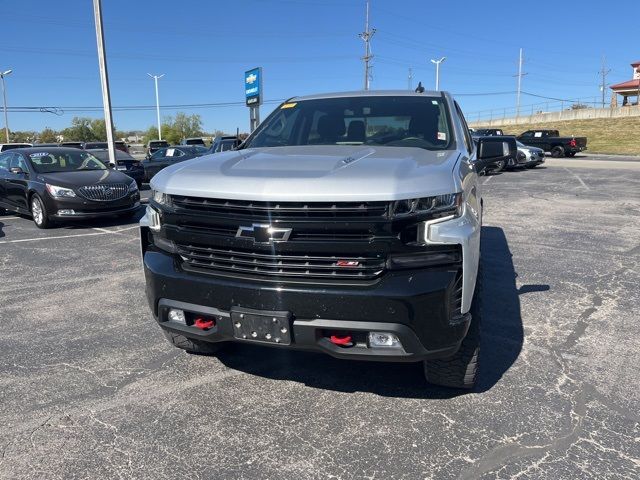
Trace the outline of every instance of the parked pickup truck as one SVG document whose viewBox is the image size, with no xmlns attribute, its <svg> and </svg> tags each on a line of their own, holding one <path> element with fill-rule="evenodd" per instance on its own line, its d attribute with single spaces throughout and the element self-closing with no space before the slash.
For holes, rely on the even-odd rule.
<svg viewBox="0 0 640 480">
<path fill-rule="evenodd" d="M 482 185 L 477 174 L 489 164 L 516 156 L 515 138 L 485 137 L 473 141 L 459 106 L 449 94 L 441 92 L 368 91 L 291 98 L 275 109 L 238 149 L 205 156 L 167 167 L 153 177 L 151 198 L 140 228 L 146 292 L 153 315 L 171 344 L 192 353 L 213 353 L 228 342 L 253 343 L 279 348 L 318 351 L 343 359 L 408 362 L 423 362 L 426 379 L 431 383 L 458 388 L 472 388 L 477 375 L 480 340 L 481 300 L 480 239 L 483 212 Z"/>
<path fill-rule="evenodd" d="M 550 152 L 553 157 L 573 157 L 577 153 L 587 149 L 587 137 L 561 137 L 558 130 L 528 130 L 516 138 L 525 145 L 530 146 L 537 147 L 545 151 Z"/>
</svg>

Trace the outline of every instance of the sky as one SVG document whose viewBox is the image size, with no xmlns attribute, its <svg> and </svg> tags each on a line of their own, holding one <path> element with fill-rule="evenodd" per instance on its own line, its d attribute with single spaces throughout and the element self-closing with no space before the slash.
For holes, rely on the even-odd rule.
<svg viewBox="0 0 640 480">
<path fill-rule="evenodd" d="M 180 112 L 201 114 L 205 131 L 249 131 L 249 112 L 244 103 L 244 71 L 260 65 L 263 69 L 265 103 L 261 108 L 262 119 L 282 100 L 296 95 L 363 89 L 363 42 L 357 35 L 364 30 L 365 0 L 180 0 L 103 0 L 104 29 L 115 127 L 121 130 L 145 130 L 156 123 L 154 84 L 146 73 L 165 74 L 159 81 L 161 116 Z M 370 0 L 370 24 L 376 31 L 371 42 L 373 57 L 371 89 L 408 89 L 410 67 L 413 72 L 413 89 L 420 80 L 427 89 L 435 87 L 435 67 L 429 60 L 447 56 L 440 73 L 440 87 L 455 95 L 469 120 L 514 114 L 519 50 L 524 50 L 521 111 L 557 109 L 560 100 L 600 101 L 602 59 L 606 56 L 607 85 L 632 79 L 631 61 L 640 60 L 640 0 L 619 0 L 612 6 L 591 0 L 486 1 Z M 92 0 L 0 0 L 0 71 L 14 70 L 6 79 L 10 129 L 15 130 L 61 129 L 70 125 L 73 116 L 103 117 Z M 28 106 L 29 112 L 14 111 Z"/>
</svg>

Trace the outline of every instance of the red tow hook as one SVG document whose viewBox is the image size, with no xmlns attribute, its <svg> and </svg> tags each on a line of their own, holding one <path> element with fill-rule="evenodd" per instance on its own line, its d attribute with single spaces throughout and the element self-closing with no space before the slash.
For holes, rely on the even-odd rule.
<svg viewBox="0 0 640 480">
<path fill-rule="evenodd" d="M 331 343 L 332 343 L 339 346 L 352 346 L 352 336 L 350 335 L 331 335 L 330 338 Z"/>
<path fill-rule="evenodd" d="M 207 319 L 200 317 L 199 317 L 195 319 L 194 324 L 195 327 L 202 330 L 207 330 L 215 326 L 215 321 L 212 319 Z"/>
</svg>

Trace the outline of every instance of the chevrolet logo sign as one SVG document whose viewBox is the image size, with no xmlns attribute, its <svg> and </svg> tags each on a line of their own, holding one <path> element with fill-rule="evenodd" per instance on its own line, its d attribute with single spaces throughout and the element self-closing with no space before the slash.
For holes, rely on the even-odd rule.
<svg viewBox="0 0 640 480">
<path fill-rule="evenodd" d="M 253 239 L 254 243 L 271 244 L 275 242 L 283 242 L 288 241 L 292 231 L 290 228 L 276 228 L 266 224 L 253 224 L 251 227 L 241 226 L 237 229 L 236 237 L 241 238 Z"/>
<path fill-rule="evenodd" d="M 246 83 L 249 84 L 253 84 L 257 79 L 257 75 L 253 74 L 251 74 L 246 77 Z"/>
</svg>

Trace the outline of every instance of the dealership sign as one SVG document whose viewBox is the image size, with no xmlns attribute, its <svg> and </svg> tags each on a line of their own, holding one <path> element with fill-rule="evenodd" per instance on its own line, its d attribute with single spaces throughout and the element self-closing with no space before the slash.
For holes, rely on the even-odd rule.
<svg viewBox="0 0 640 480">
<path fill-rule="evenodd" d="M 258 106 L 262 104 L 262 67 L 258 67 L 245 72 L 245 90 L 246 106 Z"/>
</svg>

